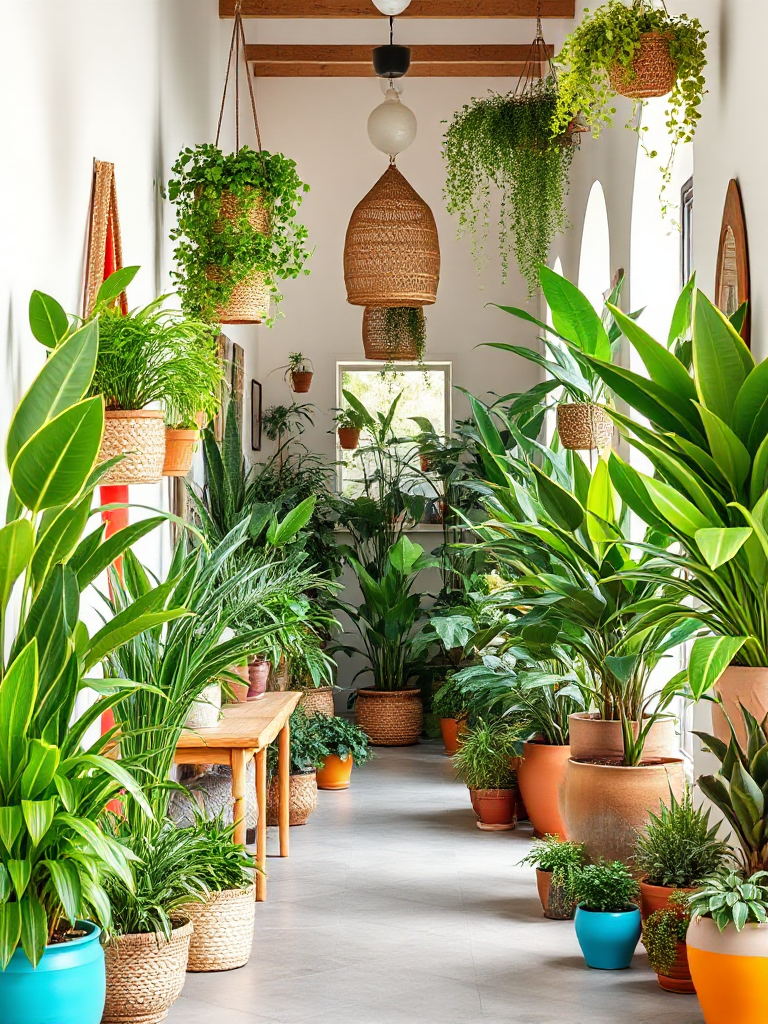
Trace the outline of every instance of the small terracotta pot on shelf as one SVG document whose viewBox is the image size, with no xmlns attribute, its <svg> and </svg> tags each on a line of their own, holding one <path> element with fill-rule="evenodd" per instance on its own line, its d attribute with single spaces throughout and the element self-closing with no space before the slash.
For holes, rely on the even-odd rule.
<svg viewBox="0 0 768 1024">
<path fill-rule="evenodd" d="M 317 770 L 317 788 L 323 790 L 341 790 L 349 788 L 350 784 L 353 765 L 353 757 L 349 755 L 345 761 L 337 755 L 331 754 L 325 758 L 323 766 Z"/>
<path fill-rule="evenodd" d="M 361 431 L 360 429 L 349 427 L 338 427 L 337 431 L 339 442 L 341 449 L 349 451 L 358 449 Z"/>
<path fill-rule="evenodd" d="M 312 371 L 290 371 L 290 378 L 291 388 L 294 393 L 309 393 L 314 373 Z"/>
<path fill-rule="evenodd" d="M 479 829 L 486 831 L 505 831 L 515 829 L 517 820 L 516 811 L 516 791 L 512 789 L 503 790 L 485 789 L 469 789 L 473 808 L 478 819 L 476 824 Z"/>
<path fill-rule="evenodd" d="M 271 669 L 271 664 L 265 659 L 260 657 L 248 663 L 249 685 L 248 700 L 254 700 L 262 698 L 266 692 Z"/>
<path fill-rule="evenodd" d="M 190 472 L 194 454 L 199 438 L 199 431 L 195 429 L 178 429 L 166 427 L 165 439 L 165 456 L 163 468 L 163 476 L 172 477 L 184 477 Z"/>
</svg>

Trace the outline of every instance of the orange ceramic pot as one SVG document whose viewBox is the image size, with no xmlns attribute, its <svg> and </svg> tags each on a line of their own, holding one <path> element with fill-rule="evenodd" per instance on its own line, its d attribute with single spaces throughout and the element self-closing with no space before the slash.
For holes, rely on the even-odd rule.
<svg viewBox="0 0 768 1024">
<path fill-rule="evenodd" d="M 361 430 L 349 427 L 339 427 L 337 431 L 340 447 L 344 450 L 353 450 L 358 449 Z"/>
<path fill-rule="evenodd" d="M 713 920 L 706 918 L 694 918 L 689 926 L 686 942 L 690 971 L 706 1024 L 764 1024 L 768 1018 L 766 1006 L 766 992 L 768 988 L 768 925 L 748 924 L 739 933 L 731 924 L 721 933 Z"/>
<path fill-rule="evenodd" d="M 470 791 L 473 808 L 478 818 L 477 827 L 482 830 L 499 831 L 514 829 L 516 824 L 516 790 L 504 790 L 472 789 Z"/>
<path fill-rule="evenodd" d="M 570 840 L 584 843 L 586 856 L 593 861 L 600 857 L 631 863 L 638 831 L 647 825 L 650 811 L 658 813 L 661 801 L 668 805 L 671 793 L 682 802 L 685 782 L 682 759 L 667 759 L 634 767 L 578 761 L 572 758 L 568 762 L 563 790 L 563 812 L 567 834 Z"/>
<path fill-rule="evenodd" d="M 578 759 L 588 759 L 623 758 L 623 739 L 621 722 L 601 719 L 597 713 L 582 712 L 571 715 L 569 720 L 571 757 Z M 673 758 L 677 756 L 679 751 L 675 719 L 659 719 L 650 729 L 644 748 L 644 759 Z M 638 734 L 638 724 L 632 723 L 634 734 Z"/>
<path fill-rule="evenodd" d="M 685 888 L 678 890 L 674 888 L 652 885 L 640 878 L 641 902 L 641 917 L 644 922 L 654 912 L 664 908 L 668 905 L 670 896 L 677 891 L 691 893 L 696 890 L 692 888 Z"/>
<path fill-rule="evenodd" d="M 330 754 L 326 758 L 322 767 L 318 769 L 316 774 L 318 790 L 340 790 L 349 788 L 353 763 L 353 759 L 350 755 L 345 761 L 337 755 Z"/>
<path fill-rule="evenodd" d="M 292 390 L 296 393 L 307 393 L 310 389 L 313 376 L 313 372 L 307 371 L 293 371 L 290 376 Z"/>
<path fill-rule="evenodd" d="M 166 428 L 166 437 L 165 456 L 162 475 L 172 477 L 185 477 L 190 471 L 194 453 L 199 437 L 199 432 L 195 429 L 176 429 Z"/>
<path fill-rule="evenodd" d="M 517 776 L 521 795 L 536 836 L 541 837 L 547 834 L 557 835 L 563 840 L 568 838 L 561 810 L 561 793 L 570 754 L 570 747 L 552 745 L 536 742 L 526 742 L 523 747 L 522 761 L 517 769 Z"/>
<path fill-rule="evenodd" d="M 717 695 L 722 699 L 724 708 L 733 724 L 742 747 L 746 745 L 746 732 L 741 711 L 741 704 L 761 723 L 768 712 L 768 668 L 756 668 L 736 666 L 729 666 L 714 686 Z M 730 742 L 731 736 L 725 715 L 718 705 L 712 705 L 712 723 L 714 735 L 726 744 Z"/>
<path fill-rule="evenodd" d="M 450 757 L 455 755 L 461 745 L 460 735 L 460 728 L 461 724 L 460 720 L 449 718 L 440 718 L 440 725 L 441 733 L 444 745 L 444 751 L 445 755 Z"/>
<path fill-rule="evenodd" d="M 556 889 L 553 893 L 551 882 L 552 872 L 536 868 L 537 891 L 542 904 L 545 917 L 554 920 L 571 920 L 574 916 L 574 906 L 564 906 L 561 896 Z"/>
</svg>

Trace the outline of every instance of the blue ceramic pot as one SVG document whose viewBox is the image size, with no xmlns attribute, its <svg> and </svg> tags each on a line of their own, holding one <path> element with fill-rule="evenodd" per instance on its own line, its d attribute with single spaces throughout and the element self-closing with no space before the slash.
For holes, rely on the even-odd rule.
<svg viewBox="0 0 768 1024">
<path fill-rule="evenodd" d="M 585 960 L 589 967 L 604 970 L 615 970 L 629 968 L 641 934 L 641 916 L 638 907 L 622 912 L 598 912 L 586 910 L 579 905 L 575 915 L 575 930 Z"/>
<path fill-rule="evenodd" d="M 101 930 L 92 922 L 78 922 L 78 927 L 88 931 L 87 935 L 71 941 L 47 946 L 37 968 L 33 968 L 22 949 L 17 948 L 6 970 L 0 973 L 0 1021 L 4 1024 L 99 1024 L 104 1009 L 106 985 L 104 952 L 100 944 Z"/>
</svg>

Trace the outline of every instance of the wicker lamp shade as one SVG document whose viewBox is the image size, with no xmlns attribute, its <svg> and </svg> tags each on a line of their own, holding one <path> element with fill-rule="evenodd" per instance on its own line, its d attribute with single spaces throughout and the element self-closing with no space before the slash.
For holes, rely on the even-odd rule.
<svg viewBox="0 0 768 1024">
<path fill-rule="evenodd" d="M 354 305 L 378 307 L 414 307 L 433 304 L 436 300 L 440 268 L 440 256 L 438 235 L 433 212 L 394 165 L 390 166 L 354 210 L 346 234 L 344 254 L 344 271 L 348 302 Z"/>
</svg>

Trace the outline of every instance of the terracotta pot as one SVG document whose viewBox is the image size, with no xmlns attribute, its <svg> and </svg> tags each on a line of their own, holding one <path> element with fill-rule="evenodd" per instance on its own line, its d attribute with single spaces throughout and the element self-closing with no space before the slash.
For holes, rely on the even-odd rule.
<svg viewBox="0 0 768 1024">
<path fill-rule="evenodd" d="M 267 689 L 267 685 L 271 669 L 270 663 L 265 658 L 258 658 L 248 664 L 249 683 L 248 700 L 253 700 L 262 698 Z"/>
<path fill-rule="evenodd" d="M 195 429 L 176 429 L 166 428 L 165 437 L 165 458 L 163 466 L 163 476 L 174 477 L 184 477 L 190 472 L 194 453 L 199 437 L 199 432 Z"/>
<path fill-rule="evenodd" d="M 444 747 L 445 756 L 453 757 L 461 746 L 460 731 L 463 720 L 448 718 L 439 718 L 440 726 Z"/>
<path fill-rule="evenodd" d="M 429 457 L 424 455 L 420 455 L 420 468 L 423 473 L 427 473 L 431 471 L 432 461 Z"/>
<path fill-rule="evenodd" d="M 674 889 L 676 888 L 651 885 L 642 877 L 640 881 L 641 897 L 641 915 L 643 922 L 654 912 L 664 908 L 668 905 L 670 896 L 678 890 L 689 894 L 697 890 L 693 888 Z"/>
<path fill-rule="evenodd" d="M 327 756 L 323 765 L 316 773 L 318 790 L 340 790 L 349 788 L 353 763 L 353 759 L 350 755 L 345 761 L 337 755 L 332 754 Z"/>
<path fill-rule="evenodd" d="M 516 772 L 521 794 L 536 836 L 540 838 L 547 834 L 557 835 L 562 839 L 568 839 L 561 811 L 561 794 L 571 747 L 551 745 L 535 742 L 526 742 L 523 747 L 523 758 Z"/>
<path fill-rule="evenodd" d="M 682 759 L 665 759 L 635 767 L 627 767 L 617 764 L 598 764 L 571 759 L 568 763 L 563 790 L 563 811 L 567 834 L 572 841 L 585 843 L 585 852 L 589 859 L 596 860 L 600 857 L 631 863 L 638 831 L 648 824 L 650 810 L 658 814 L 660 802 L 669 803 L 670 788 L 677 801 L 682 801 L 685 783 Z"/>
<path fill-rule="evenodd" d="M 682 994 L 694 994 L 696 990 L 690 971 L 686 942 L 676 944 L 676 959 L 666 974 L 657 974 L 657 979 L 660 987 L 666 991 Z"/>
<path fill-rule="evenodd" d="M 420 690 L 416 689 L 393 691 L 381 691 L 365 688 L 357 691 L 357 699 L 355 705 L 355 722 L 368 736 L 373 745 L 382 746 L 398 746 L 413 745 L 419 741 L 423 725 L 423 711 Z"/>
<path fill-rule="evenodd" d="M 236 665 L 231 667 L 230 671 L 240 677 L 243 681 L 240 683 L 229 680 L 227 682 L 234 694 L 235 702 L 245 702 L 248 697 L 248 693 L 250 686 L 249 669 L 247 665 L 238 666 Z"/>
<path fill-rule="evenodd" d="M 313 376 L 313 372 L 307 371 L 292 371 L 290 375 L 291 387 L 294 393 L 307 393 L 310 389 Z"/>
<path fill-rule="evenodd" d="M 768 987 L 768 925 L 748 924 L 739 933 L 731 924 L 721 933 L 713 920 L 706 918 L 693 918 L 687 933 L 687 951 L 690 971 L 706 1024 L 766 1024 L 766 991 Z"/>
<path fill-rule="evenodd" d="M 289 802 L 289 824 L 293 826 L 304 825 L 310 815 L 318 806 L 316 772 L 312 772 L 302 774 L 291 774 L 290 779 Z M 278 779 L 276 775 L 271 779 L 267 797 L 267 824 L 271 826 L 277 826 L 279 818 L 279 798 Z"/>
<path fill-rule="evenodd" d="M 515 828 L 516 822 L 516 790 L 472 789 L 470 791 L 473 808 L 478 818 L 477 827 L 483 830 L 494 831 L 510 830 Z"/>
<path fill-rule="evenodd" d="M 572 905 L 564 906 L 562 900 L 557 892 L 553 892 L 551 883 L 552 872 L 536 868 L 536 875 L 537 891 L 543 907 L 544 916 L 553 920 L 570 920 L 574 918 L 575 909 Z"/>
<path fill-rule="evenodd" d="M 569 720 L 571 757 L 577 759 L 606 759 L 623 758 L 623 742 L 621 722 L 601 719 L 597 713 L 584 712 L 571 715 Z M 661 758 L 676 758 L 679 751 L 679 742 L 677 736 L 675 719 L 659 719 L 649 730 L 643 756 L 645 760 Z M 632 723 L 635 736 L 639 733 L 637 723 Z"/>
<path fill-rule="evenodd" d="M 344 450 L 354 450 L 358 448 L 361 431 L 360 429 L 348 427 L 338 427 L 337 431 L 340 447 Z"/>
<path fill-rule="evenodd" d="M 754 668 L 730 665 L 716 683 L 714 689 L 721 698 L 728 716 L 733 724 L 741 745 L 746 746 L 746 732 L 740 705 L 742 705 L 761 722 L 768 713 L 768 668 Z M 714 735 L 726 743 L 730 742 L 731 736 L 725 716 L 719 705 L 712 705 L 712 722 Z"/>
</svg>

